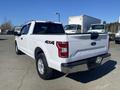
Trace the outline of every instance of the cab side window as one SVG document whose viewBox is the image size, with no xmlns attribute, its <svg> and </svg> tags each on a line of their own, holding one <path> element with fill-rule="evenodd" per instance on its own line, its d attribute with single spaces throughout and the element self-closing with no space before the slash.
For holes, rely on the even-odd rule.
<svg viewBox="0 0 120 90">
<path fill-rule="evenodd" d="M 77 30 L 81 30 L 81 26 L 79 25 L 78 24 Z"/>
<path fill-rule="evenodd" d="M 81 26 L 79 24 L 77 27 L 77 32 L 80 33 L 81 33 Z"/>
<path fill-rule="evenodd" d="M 26 25 L 24 25 L 21 30 L 21 35 L 25 35 L 28 34 L 30 26 L 30 24 Z"/>
</svg>

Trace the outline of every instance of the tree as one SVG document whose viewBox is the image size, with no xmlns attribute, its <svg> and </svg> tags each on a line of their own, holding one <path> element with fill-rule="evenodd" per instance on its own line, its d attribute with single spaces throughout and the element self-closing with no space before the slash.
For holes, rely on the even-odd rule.
<svg viewBox="0 0 120 90">
<path fill-rule="evenodd" d="M 5 32 L 7 30 L 12 30 L 13 27 L 10 21 L 7 21 L 3 23 L 3 25 L 2 23 L 0 27 L 2 32 Z"/>
</svg>

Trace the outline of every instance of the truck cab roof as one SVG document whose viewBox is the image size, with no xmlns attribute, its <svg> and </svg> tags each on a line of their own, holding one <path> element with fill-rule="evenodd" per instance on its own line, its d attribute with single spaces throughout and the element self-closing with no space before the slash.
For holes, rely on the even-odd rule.
<svg viewBox="0 0 120 90">
<path fill-rule="evenodd" d="M 53 23 L 57 24 L 61 24 L 63 23 L 59 22 L 48 21 L 36 20 L 33 20 L 29 21 L 25 24 L 28 24 L 32 22 L 36 22 L 45 23 Z"/>
</svg>

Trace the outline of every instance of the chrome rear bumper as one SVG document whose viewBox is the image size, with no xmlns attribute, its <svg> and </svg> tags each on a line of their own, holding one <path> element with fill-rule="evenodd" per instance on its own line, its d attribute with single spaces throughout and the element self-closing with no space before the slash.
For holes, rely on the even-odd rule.
<svg viewBox="0 0 120 90">
<path fill-rule="evenodd" d="M 86 71 L 97 67 L 105 63 L 109 60 L 110 60 L 110 58 L 111 54 L 109 53 L 108 53 L 94 57 L 86 59 L 73 62 L 67 63 L 62 63 L 61 66 L 62 72 L 67 73 L 72 73 L 80 71 Z M 100 57 L 99 60 L 96 58 Z M 101 57 L 101 61 L 100 59 Z"/>
</svg>

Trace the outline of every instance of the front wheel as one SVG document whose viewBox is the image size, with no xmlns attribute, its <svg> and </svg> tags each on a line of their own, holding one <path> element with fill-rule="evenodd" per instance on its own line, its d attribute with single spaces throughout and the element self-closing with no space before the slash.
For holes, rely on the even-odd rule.
<svg viewBox="0 0 120 90">
<path fill-rule="evenodd" d="M 36 67 L 38 74 L 42 79 L 47 80 L 52 78 L 53 73 L 53 69 L 49 68 L 44 54 L 42 53 L 38 55 L 36 62 Z"/>
<path fill-rule="evenodd" d="M 17 55 L 20 55 L 22 53 L 18 48 L 17 44 L 15 42 L 15 51 Z"/>
</svg>

